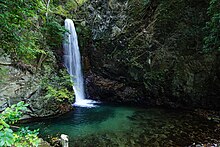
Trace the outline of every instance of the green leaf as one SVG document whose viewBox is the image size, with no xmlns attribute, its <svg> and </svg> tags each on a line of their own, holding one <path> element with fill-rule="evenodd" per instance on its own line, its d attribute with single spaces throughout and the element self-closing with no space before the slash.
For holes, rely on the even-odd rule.
<svg viewBox="0 0 220 147">
<path fill-rule="evenodd" d="M 4 127 L 9 128 L 10 127 L 4 120 L 0 120 L 0 122 Z"/>
</svg>

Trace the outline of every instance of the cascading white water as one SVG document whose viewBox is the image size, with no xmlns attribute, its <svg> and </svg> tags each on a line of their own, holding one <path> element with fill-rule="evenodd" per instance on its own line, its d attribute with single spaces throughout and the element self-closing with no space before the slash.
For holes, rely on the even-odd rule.
<svg viewBox="0 0 220 147">
<path fill-rule="evenodd" d="M 73 87 L 73 89 L 75 93 L 75 101 L 74 105 L 85 107 L 93 107 L 94 105 L 93 106 L 94 101 L 86 99 L 85 100 L 84 82 L 81 67 L 81 58 L 78 44 L 77 35 L 75 29 L 75 27 L 73 21 L 70 19 L 66 19 L 65 22 L 65 27 L 69 32 L 66 33 L 65 36 L 63 44 L 64 50 L 64 63 L 69 73 L 74 84 Z"/>
</svg>

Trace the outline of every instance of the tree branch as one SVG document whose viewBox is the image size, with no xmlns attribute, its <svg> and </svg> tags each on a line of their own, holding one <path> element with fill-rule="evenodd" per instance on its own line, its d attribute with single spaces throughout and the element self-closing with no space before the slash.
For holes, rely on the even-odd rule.
<svg viewBox="0 0 220 147">
<path fill-rule="evenodd" d="M 0 65 L 7 66 L 12 66 L 14 64 L 10 63 L 4 63 L 0 62 Z"/>
</svg>

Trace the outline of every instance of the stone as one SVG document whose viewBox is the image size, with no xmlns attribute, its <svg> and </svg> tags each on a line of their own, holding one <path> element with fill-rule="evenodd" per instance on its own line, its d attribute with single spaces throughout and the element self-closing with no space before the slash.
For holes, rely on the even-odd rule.
<svg viewBox="0 0 220 147">
<path fill-rule="evenodd" d="M 67 135 L 63 134 L 61 134 L 61 141 L 62 147 L 69 147 L 69 140 Z"/>
<path fill-rule="evenodd" d="M 113 26 L 112 28 L 112 32 L 111 36 L 114 37 L 118 36 L 118 34 L 119 36 L 122 31 L 118 26 Z"/>
<path fill-rule="evenodd" d="M 44 141 L 41 137 L 40 139 L 40 143 L 38 147 L 51 147 L 51 146 L 48 142 Z"/>
<path fill-rule="evenodd" d="M 129 103 L 133 101 L 134 99 L 138 100 L 139 95 L 140 97 L 141 92 L 138 92 L 135 88 L 128 86 L 127 86 L 123 83 L 118 81 L 109 79 L 110 78 L 105 78 L 101 76 L 98 76 L 94 74 L 92 75 L 90 75 L 86 80 L 88 89 L 87 89 L 89 93 L 92 98 L 96 98 L 96 100 L 110 101 L 113 102 L 122 102 Z"/>
<path fill-rule="evenodd" d="M 21 69 L 13 67 L 12 65 L 0 65 L 1 68 L 3 68 L 7 71 L 7 75 L 4 77 L 4 81 L 0 83 L 0 111 L 2 111 L 7 107 L 17 103 L 21 101 L 23 101 L 28 104 L 29 104 L 28 109 L 29 111 L 26 112 L 26 114 L 23 119 L 28 119 L 32 117 L 45 117 L 54 116 L 60 114 L 65 113 L 71 110 L 72 110 L 72 108 L 71 104 L 67 103 L 63 103 L 56 101 L 55 102 L 55 98 L 53 98 L 49 99 L 45 97 L 45 93 L 42 88 L 41 86 L 43 78 L 44 78 L 50 75 L 42 75 L 38 73 L 32 74 L 28 72 L 22 71 Z M 1 56 L 0 61 L 1 63 L 2 58 Z"/>
<path fill-rule="evenodd" d="M 6 109 L 8 105 L 8 100 L 5 98 L 0 98 L 0 112 L 4 111 L 4 109 Z"/>
</svg>

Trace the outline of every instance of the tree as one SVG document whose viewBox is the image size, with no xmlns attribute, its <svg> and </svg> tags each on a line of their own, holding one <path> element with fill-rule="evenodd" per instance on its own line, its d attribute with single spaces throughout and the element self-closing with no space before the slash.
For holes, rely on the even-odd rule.
<svg viewBox="0 0 220 147">
<path fill-rule="evenodd" d="M 51 49 L 55 46 L 59 46 L 62 42 L 65 31 L 64 27 L 61 26 L 59 22 L 60 21 L 52 12 L 47 9 L 47 2 L 40 0 L 31 1 L 33 0 L 11 0 L 9 1 L 1 1 L 0 6 L 0 19 L 3 21 L 0 21 L 0 49 L 4 51 L 4 53 L 10 55 L 12 60 L 13 59 L 16 61 L 22 61 L 26 63 L 35 64 L 37 60 L 37 62 L 42 62 L 42 58 L 50 55 Z"/>
</svg>

